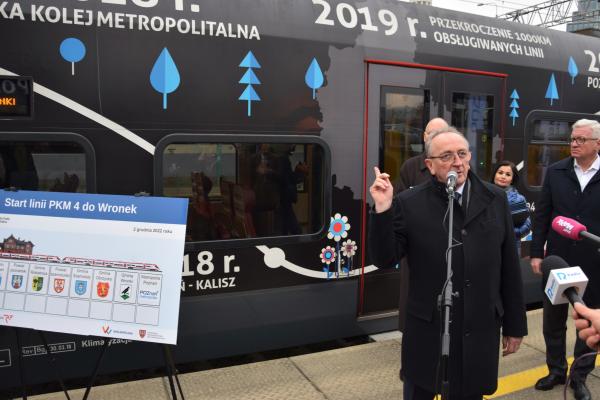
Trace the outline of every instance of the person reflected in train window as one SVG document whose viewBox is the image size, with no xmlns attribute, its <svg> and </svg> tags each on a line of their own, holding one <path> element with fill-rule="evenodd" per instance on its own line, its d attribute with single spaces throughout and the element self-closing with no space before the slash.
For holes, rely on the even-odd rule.
<svg viewBox="0 0 600 400">
<path fill-rule="evenodd" d="M 438 307 L 438 297 L 443 294 L 447 277 L 446 259 L 448 236 L 446 179 L 449 170 L 457 173 L 456 192 L 460 194 L 452 205 L 454 209 L 453 237 L 455 241 L 452 263 L 453 300 L 451 317 L 448 371 L 450 398 L 467 400 L 482 399 L 482 395 L 494 393 L 497 388 L 500 341 L 504 356 L 517 351 L 527 328 L 523 287 L 512 222 L 506 194 L 493 184 L 484 182 L 471 172 L 469 164 L 471 157 L 468 140 L 453 127 L 431 134 L 426 143 L 426 164 L 431 175 L 428 182 L 394 196 L 389 176 L 375 167 L 376 179 L 369 189 L 374 202 L 369 225 L 368 246 L 376 266 L 392 269 L 405 254 L 409 260 L 410 276 L 407 313 L 402 346 L 402 366 L 404 382 L 404 400 L 432 400 L 435 394 L 440 392 L 440 371 L 439 366 L 441 351 L 440 335 L 444 326 Z"/>
<path fill-rule="evenodd" d="M 580 266 L 589 280 L 583 299 L 589 307 L 600 308 L 600 255 L 595 244 L 585 241 L 574 241 L 563 237 L 551 229 L 552 220 L 557 216 L 572 218 L 585 225 L 591 233 L 600 234 L 600 158 L 598 154 L 600 150 L 600 123 L 594 120 L 580 119 L 573 124 L 569 140 L 570 146 L 570 156 L 550 165 L 547 169 L 540 197 L 536 205 L 533 221 L 533 236 L 530 250 L 531 258 L 531 266 L 534 273 L 542 275 L 542 291 L 547 281 L 550 271 L 542 271 L 541 267 L 543 256 L 556 255 L 563 258 L 569 265 Z M 546 358 L 549 374 L 536 382 L 535 388 L 542 391 L 551 390 L 554 386 L 565 383 L 568 366 L 566 358 L 566 321 L 568 317 L 568 304 L 554 306 L 543 294 L 543 330 L 546 347 Z M 594 369 L 595 357 L 589 357 L 581 360 L 571 372 L 571 385 L 576 399 L 591 399 L 591 394 L 585 383 L 588 374 Z M 577 337 L 573 353 L 577 357 L 590 351 L 585 342 Z"/>
<path fill-rule="evenodd" d="M 410 158 L 402 164 L 397 182 L 394 186 L 398 192 L 408 189 L 430 180 L 431 175 L 425 163 L 425 151 L 421 154 Z M 407 297 L 408 293 L 409 271 L 406 258 L 402 258 L 400 265 L 399 312 L 399 331 L 403 332 L 404 330 Z M 423 143 L 425 143 L 432 132 L 442 129 L 448 129 L 448 124 L 443 118 L 434 118 L 427 123 L 423 135 Z"/>
<path fill-rule="evenodd" d="M 292 205 L 298 201 L 297 185 L 303 181 L 308 172 L 308 168 L 305 163 L 299 162 L 293 170 L 290 158 L 295 152 L 296 145 L 293 144 L 284 146 L 282 154 L 278 159 L 278 164 L 279 172 L 277 177 L 280 187 L 280 206 L 278 215 L 280 228 L 280 233 L 284 235 L 291 234 L 297 235 L 303 233 L 298 221 Z"/>
<path fill-rule="evenodd" d="M 188 231 L 193 241 L 210 240 L 216 238 L 215 232 L 214 221 L 209 195 L 213 185 L 212 180 L 202 172 L 191 172 L 192 190 L 192 197 L 189 202 L 188 219 Z"/>
<path fill-rule="evenodd" d="M 2 187 L 14 187 L 23 190 L 39 190 L 39 180 L 37 172 L 30 147 L 22 143 L 14 143 L 0 145 L 0 160 L 2 162 L 5 173 L 1 183 Z"/>
<path fill-rule="evenodd" d="M 496 185 L 505 190 L 509 204 L 513 221 L 517 252 L 520 257 L 521 251 L 521 239 L 529 234 L 531 227 L 531 221 L 529 209 L 525 197 L 517 191 L 516 187 L 519 182 L 519 177 L 517 169 L 514 163 L 505 159 L 497 164 L 493 173 L 493 177 L 492 182 Z"/>
<path fill-rule="evenodd" d="M 79 185 L 79 177 L 75 174 L 69 174 L 66 172 L 64 172 L 62 181 L 58 178 L 56 178 L 52 186 L 48 191 L 59 192 L 77 192 Z"/>
<path fill-rule="evenodd" d="M 258 236 L 271 236 L 275 230 L 275 211 L 280 203 L 280 190 L 278 164 L 278 160 L 272 145 L 268 143 L 263 143 L 258 146 L 258 150 L 253 159 L 251 164 L 252 176 L 252 186 L 255 197 L 255 202 L 253 214 L 254 225 Z"/>
</svg>

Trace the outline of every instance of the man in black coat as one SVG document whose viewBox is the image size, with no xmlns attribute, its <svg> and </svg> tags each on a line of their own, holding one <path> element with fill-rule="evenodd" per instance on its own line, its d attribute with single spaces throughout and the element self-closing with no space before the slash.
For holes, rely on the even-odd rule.
<svg viewBox="0 0 600 400">
<path fill-rule="evenodd" d="M 600 123 L 592 120 L 579 120 L 573 125 L 570 140 L 571 157 L 562 160 L 548 167 L 543 186 L 541 197 L 537 203 L 534 217 L 533 238 L 531 245 L 531 265 L 534 273 L 543 274 L 542 285 L 547 282 L 549 271 L 541 271 L 541 263 L 544 256 L 544 244 L 546 244 L 546 255 L 558 255 L 573 266 L 580 266 L 589 280 L 583 299 L 587 305 L 594 308 L 600 306 L 600 255 L 595 244 L 584 241 L 572 241 L 551 230 L 551 222 L 557 216 L 563 216 L 575 219 L 585 225 L 591 233 L 600 234 L 600 159 L 598 155 L 600 148 Z M 566 320 L 568 316 L 568 304 L 553 306 L 544 295 L 543 312 L 543 331 L 546 344 L 546 359 L 550 374 L 538 381 L 535 386 L 537 390 L 549 390 L 558 384 L 564 384 L 567 371 L 566 350 Z M 591 399 L 591 395 L 585 384 L 586 377 L 594 369 L 595 357 L 587 357 L 578 362 L 571 374 L 572 378 L 571 384 L 576 399 Z M 591 351 L 581 339 L 577 338 L 574 351 L 576 357 Z"/>
<path fill-rule="evenodd" d="M 445 216 L 448 202 L 445 186 L 446 174 L 453 169 L 458 175 L 456 192 L 461 194 L 463 205 L 453 204 L 455 218 L 452 237 L 458 242 L 453 251 L 452 263 L 454 292 L 450 332 L 451 337 L 449 367 L 450 393 L 451 399 L 481 399 L 483 394 L 493 393 L 497 389 L 498 359 L 501 329 L 503 335 L 502 342 L 504 355 L 516 352 L 527 330 L 521 275 L 508 203 L 504 191 L 480 180 L 469 171 L 470 154 L 467 139 L 451 127 L 446 132 L 434 132 L 426 143 L 427 163 L 432 179 L 412 189 L 399 193 L 393 200 L 393 188 L 386 173 L 381 173 L 375 168 L 376 178 L 370 189 L 375 205 L 369 229 L 369 245 L 376 264 L 381 267 L 393 267 L 405 254 L 408 258 L 410 276 L 407 315 L 402 347 L 402 365 L 404 380 L 404 398 L 412 400 L 431 399 L 439 390 L 439 364 L 442 324 L 437 302 L 446 281 L 447 220 Z"/>
<path fill-rule="evenodd" d="M 406 190 L 425 182 L 431 179 L 431 175 L 425 164 L 425 151 L 423 153 L 410 158 L 403 163 L 399 173 L 398 181 L 393 185 L 396 193 Z M 398 327 L 401 332 L 404 331 L 406 312 L 406 305 L 408 292 L 409 270 L 405 257 L 401 260 L 400 278 L 399 315 L 399 323 Z M 423 135 L 423 142 L 425 143 L 431 133 L 439 130 L 449 128 L 448 124 L 443 118 L 434 118 L 427 123 Z"/>
</svg>

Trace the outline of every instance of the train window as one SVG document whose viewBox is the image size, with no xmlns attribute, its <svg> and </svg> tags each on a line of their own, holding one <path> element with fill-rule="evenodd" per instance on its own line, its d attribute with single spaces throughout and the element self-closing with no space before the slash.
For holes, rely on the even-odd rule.
<svg viewBox="0 0 600 400">
<path fill-rule="evenodd" d="M 87 192 L 89 188 L 86 178 L 88 169 L 86 149 L 80 143 L 65 141 L 24 141 L 1 140 L 0 145 L 0 188 L 12 187 L 24 190 L 56 191 L 65 192 Z"/>
<path fill-rule="evenodd" d="M 571 129 L 571 125 L 576 121 L 538 120 L 533 121 L 531 137 L 527 147 L 527 184 L 530 186 L 542 186 L 547 167 L 553 163 L 570 155 L 570 149 L 567 141 L 570 135 Z"/>
<path fill-rule="evenodd" d="M 190 202 L 186 238 L 188 242 L 297 235 L 317 233 L 325 224 L 324 214 L 325 194 L 324 168 L 325 152 L 320 145 L 313 143 L 171 143 L 165 146 L 162 157 L 162 192 L 165 196 L 188 197 Z"/>
<path fill-rule="evenodd" d="M 494 154 L 493 155 L 494 117 L 494 96 L 490 95 L 469 93 L 457 93 L 452 94 L 451 124 L 466 136 L 470 144 L 472 155 L 471 168 L 475 169 L 476 174 L 486 180 L 490 178 Z"/>
<path fill-rule="evenodd" d="M 381 86 L 380 130 L 383 146 L 383 153 L 380 157 L 383 161 L 383 169 L 390 174 L 393 183 L 398 177 L 401 165 L 409 158 L 422 153 L 424 149 L 422 135 L 429 115 L 430 95 L 429 90 L 424 90 L 391 86 Z"/>
</svg>

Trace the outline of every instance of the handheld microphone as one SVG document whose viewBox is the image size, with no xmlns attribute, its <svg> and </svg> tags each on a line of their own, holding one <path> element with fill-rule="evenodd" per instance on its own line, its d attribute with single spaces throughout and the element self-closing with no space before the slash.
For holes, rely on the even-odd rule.
<svg viewBox="0 0 600 400">
<path fill-rule="evenodd" d="M 542 261 L 542 269 L 549 272 L 548 279 L 544 292 L 553 305 L 580 302 L 578 303 L 585 304 L 581 298 L 587 286 L 588 279 L 583 272 L 580 267 L 569 267 L 565 260 L 555 255 L 551 255 Z"/>
<path fill-rule="evenodd" d="M 584 225 L 573 219 L 561 216 L 558 216 L 553 219 L 552 224 L 552 229 L 556 232 L 565 237 L 574 240 L 580 240 L 584 238 L 589 239 L 599 244 L 600 244 L 600 237 L 597 236 L 588 232 L 586 227 Z"/>
<path fill-rule="evenodd" d="M 452 170 L 448 172 L 446 180 L 446 188 L 448 192 L 454 192 L 456 185 L 458 176 L 456 171 Z"/>
</svg>

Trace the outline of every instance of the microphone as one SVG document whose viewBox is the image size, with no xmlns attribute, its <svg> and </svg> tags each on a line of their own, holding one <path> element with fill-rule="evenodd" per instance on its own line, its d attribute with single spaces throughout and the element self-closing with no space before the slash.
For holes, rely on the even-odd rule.
<svg viewBox="0 0 600 400">
<path fill-rule="evenodd" d="M 448 192 L 454 192 L 456 185 L 458 176 L 456 171 L 452 170 L 448 172 L 446 180 L 446 188 Z"/>
<path fill-rule="evenodd" d="M 549 272 L 547 284 L 544 290 L 552 305 L 580 302 L 578 303 L 585 304 L 581 298 L 587 286 L 588 279 L 583 272 L 580 267 L 570 267 L 565 260 L 556 255 L 552 255 L 545 258 L 542 262 L 542 269 Z"/>
<path fill-rule="evenodd" d="M 564 237 L 574 240 L 580 240 L 584 238 L 589 239 L 599 244 L 600 244 L 600 237 L 597 236 L 588 232 L 586 227 L 584 225 L 573 219 L 561 216 L 558 216 L 553 219 L 552 224 L 552 229 L 559 234 Z"/>
</svg>

